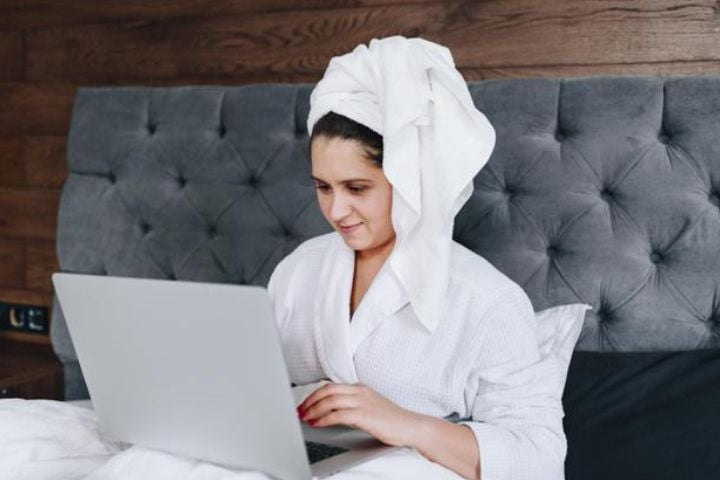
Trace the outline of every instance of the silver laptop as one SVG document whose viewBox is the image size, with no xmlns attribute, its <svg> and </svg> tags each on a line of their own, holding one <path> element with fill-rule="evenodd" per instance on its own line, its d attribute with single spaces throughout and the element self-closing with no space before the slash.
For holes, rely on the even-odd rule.
<svg viewBox="0 0 720 480">
<path fill-rule="evenodd" d="M 263 287 L 56 273 L 52 278 L 102 432 L 108 438 L 214 463 L 234 470 L 257 470 L 279 479 L 302 480 L 326 477 L 397 448 L 385 445 L 364 432 L 342 426 L 313 428 L 298 419 L 269 296 Z"/>
</svg>

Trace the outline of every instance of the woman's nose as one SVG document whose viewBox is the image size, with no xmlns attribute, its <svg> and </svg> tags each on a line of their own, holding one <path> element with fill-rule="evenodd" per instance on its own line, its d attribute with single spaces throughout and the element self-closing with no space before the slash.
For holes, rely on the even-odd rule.
<svg viewBox="0 0 720 480">
<path fill-rule="evenodd" d="M 351 211 L 350 202 L 342 195 L 334 195 L 330 208 L 330 216 L 333 221 L 338 222 L 343 218 L 347 216 Z"/>
</svg>

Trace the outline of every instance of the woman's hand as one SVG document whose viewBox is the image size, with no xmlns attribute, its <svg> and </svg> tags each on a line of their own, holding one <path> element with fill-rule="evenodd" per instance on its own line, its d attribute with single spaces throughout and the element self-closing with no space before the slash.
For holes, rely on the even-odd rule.
<svg viewBox="0 0 720 480">
<path fill-rule="evenodd" d="M 312 393 L 297 409 L 301 419 L 314 427 L 324 427 L 336 425 L 343 425 L 362 430 L 386 444 L 396 446 L 411 446 L 414 432 L 421 420 L 421 415 L 402 408 L 361 383 L 351 384 L 329 383 Z"/>
</svg>

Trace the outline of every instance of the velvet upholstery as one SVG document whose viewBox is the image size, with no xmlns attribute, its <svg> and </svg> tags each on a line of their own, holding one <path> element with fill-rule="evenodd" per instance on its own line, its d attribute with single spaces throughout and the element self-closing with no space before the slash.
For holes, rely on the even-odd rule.
<svg viewBox="0 0 720 480">
<path fill-rule="evenodd" d="M 472 98 L 496 128 L 497 144 L 488 164 L 475 179 L 475 192 L 456 218 L 455 239 L 483 256 L 525 288 L 537 310 L 565 303 L 587 302 L 595 308 L 587 313 L 577 350 L 605 352 L 669 351 L 719 347 L 720 331 L 720 76 L 688 77 L 615 77 L 490 80 L 469 83 Z M 330 231 L 317 206 L 310 176 L 306 121 L 312 84 L 273 84 L 230 87 L 85 87 L 77 92 L 68 144 L 69 176 L 63 187 L 58 220 L 58 252 L 61 270 L 69 272 L 265 285 L 276 264 L 304 239 Z M 86 397 L 87 393 L 58 303 L 53 310 L 52 341 L 66 368 L 66 398 Z"/>
</svg>

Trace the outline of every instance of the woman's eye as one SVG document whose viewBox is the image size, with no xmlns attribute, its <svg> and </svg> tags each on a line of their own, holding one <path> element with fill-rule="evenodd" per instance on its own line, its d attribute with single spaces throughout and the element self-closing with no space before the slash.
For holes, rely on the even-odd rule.
<svg viewBox="0 0 720 480">
<path fill-rule="evenodd" d="M 327 185 L 315 185 L 315 188 L 320 191 L 322 192 L 326 192 L 329 191 L 329 186 Z"/>
<path fill-rule="evenodd" d="M 351 192 L 356 194 L 361 193 L 365 190 L 366 190 L 367 187 L 361 186 L 351 186 L 349 187 L 348 187 Z"/>
</svg>

